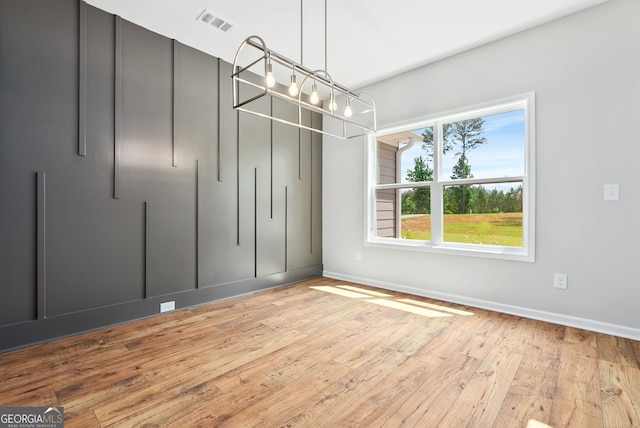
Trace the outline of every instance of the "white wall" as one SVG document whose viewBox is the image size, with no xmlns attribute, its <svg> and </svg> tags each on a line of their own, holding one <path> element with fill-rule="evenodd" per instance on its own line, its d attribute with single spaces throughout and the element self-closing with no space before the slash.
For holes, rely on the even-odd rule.
<svg viewBox="0 0 640 428">
<path fill-rule="evenodd" d="M 364 144 L 362 140 L 344 142 L 326 137 L 324 145 L 323 256 L 325 275 L 452 300 L 640 339 L 640 148 L 640 0 L 612 0 L 604 4 L 398 76 L 362 89 L 373 95 L 379 108 L 378 128 L 419 117 L 530 91 L 536 92 L 537 180 L 536 263 L 496 260 L 398 250 L 365 246 L 364 179 Z M 620 183 L 620 201 L 603 201 L 603 184 Z M 553 273 L 568 273 L 568 291 L 553 289 Z M 362 261 L 355 261 L 355 251 L 362 251 Z"/>
</svg>

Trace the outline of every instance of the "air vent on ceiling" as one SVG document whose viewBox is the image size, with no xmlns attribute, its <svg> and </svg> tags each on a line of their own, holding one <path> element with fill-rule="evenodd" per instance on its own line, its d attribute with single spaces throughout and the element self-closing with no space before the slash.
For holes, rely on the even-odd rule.
<svg viewBox="0 0 640 428">
<path fill-rule="evenodd" d="M 205 9 L 197 18 L 197 19 L 218 29 L 224 32 L 231 30 L 234 24 L 225 18 L 219 16 L 209 10 Z"/>
</svg>

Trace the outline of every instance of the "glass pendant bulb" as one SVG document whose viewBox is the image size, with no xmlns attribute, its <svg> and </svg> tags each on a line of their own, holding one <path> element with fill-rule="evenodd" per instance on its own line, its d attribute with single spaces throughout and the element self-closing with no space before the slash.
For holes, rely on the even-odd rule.
<svg viewBox="0 0 640 428">
<path fill-rule="evenodd" d="M 272 65 L 273 64 L 269 63 L 267 65 L 267 71 L 265 81 L 267 87 L 272 89 L 275 85 L 275 78 L 273 74 Z"/>
<path fill-rule="evenodd" d="M 334 97 L 332 96 L 330 99 L 329 106 L 328 106 L 330 111 L 333 112 L 335 112 L 337 108 L 337 104 Z"/>
<path fill-rule="evenodd" d="M 290 96 L 295 97 L 297 96 L 299 92 L 296 80 L 296 78 L 295 74 L 292 74 L 291 77 L 291 82 L 288 92 Z"/>
<path fill-rule="evenodd" d="M 319 100 L 319 96 L 317 90 L 317 86 L 314 82 L 314 84 L 312 84 L 312 89 L 310 97 L 310 102 L 315 105 L 316 104 L 318 104 Z"/>
<path fill-rule="evenodd" d="M 346 102 L 346 106 L 344 112 L 344 116 L 347 117 L 351 117 L 353 113 L 350 102 L 350 100 L 347 100 Z"/>
</svg>

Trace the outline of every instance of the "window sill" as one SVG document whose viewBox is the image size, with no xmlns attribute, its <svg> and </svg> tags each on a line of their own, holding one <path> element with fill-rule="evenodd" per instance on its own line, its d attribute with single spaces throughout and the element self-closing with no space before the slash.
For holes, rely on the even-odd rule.
<svg viewBox="0 0 640 428">
<path fill-rule="evenodd" d="M 368 246 L 386 248 L 397 250 L 406 250 L 430 253 L 475 257 L 506 260 L 525 262 L 535 262 L 532 250 L 527 251 L 527 248 L 502 247 L 477 245 L 453 244 L 451 243 L 436 245 L 428 241 L 420 241 L 404 240 L 392 238 L 371 238 L 364 244 Z"/>
</svg>

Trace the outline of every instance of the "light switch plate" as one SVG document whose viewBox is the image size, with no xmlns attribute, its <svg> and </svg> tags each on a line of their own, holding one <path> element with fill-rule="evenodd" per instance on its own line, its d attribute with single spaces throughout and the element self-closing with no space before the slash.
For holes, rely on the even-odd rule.
<svg viewBox="0 0 640 428">
<path fill-rule="evenodd" d="M 604 200 L 619 200 L 619 184 L 606 184 L 604 187 Z"/>
</svg>

